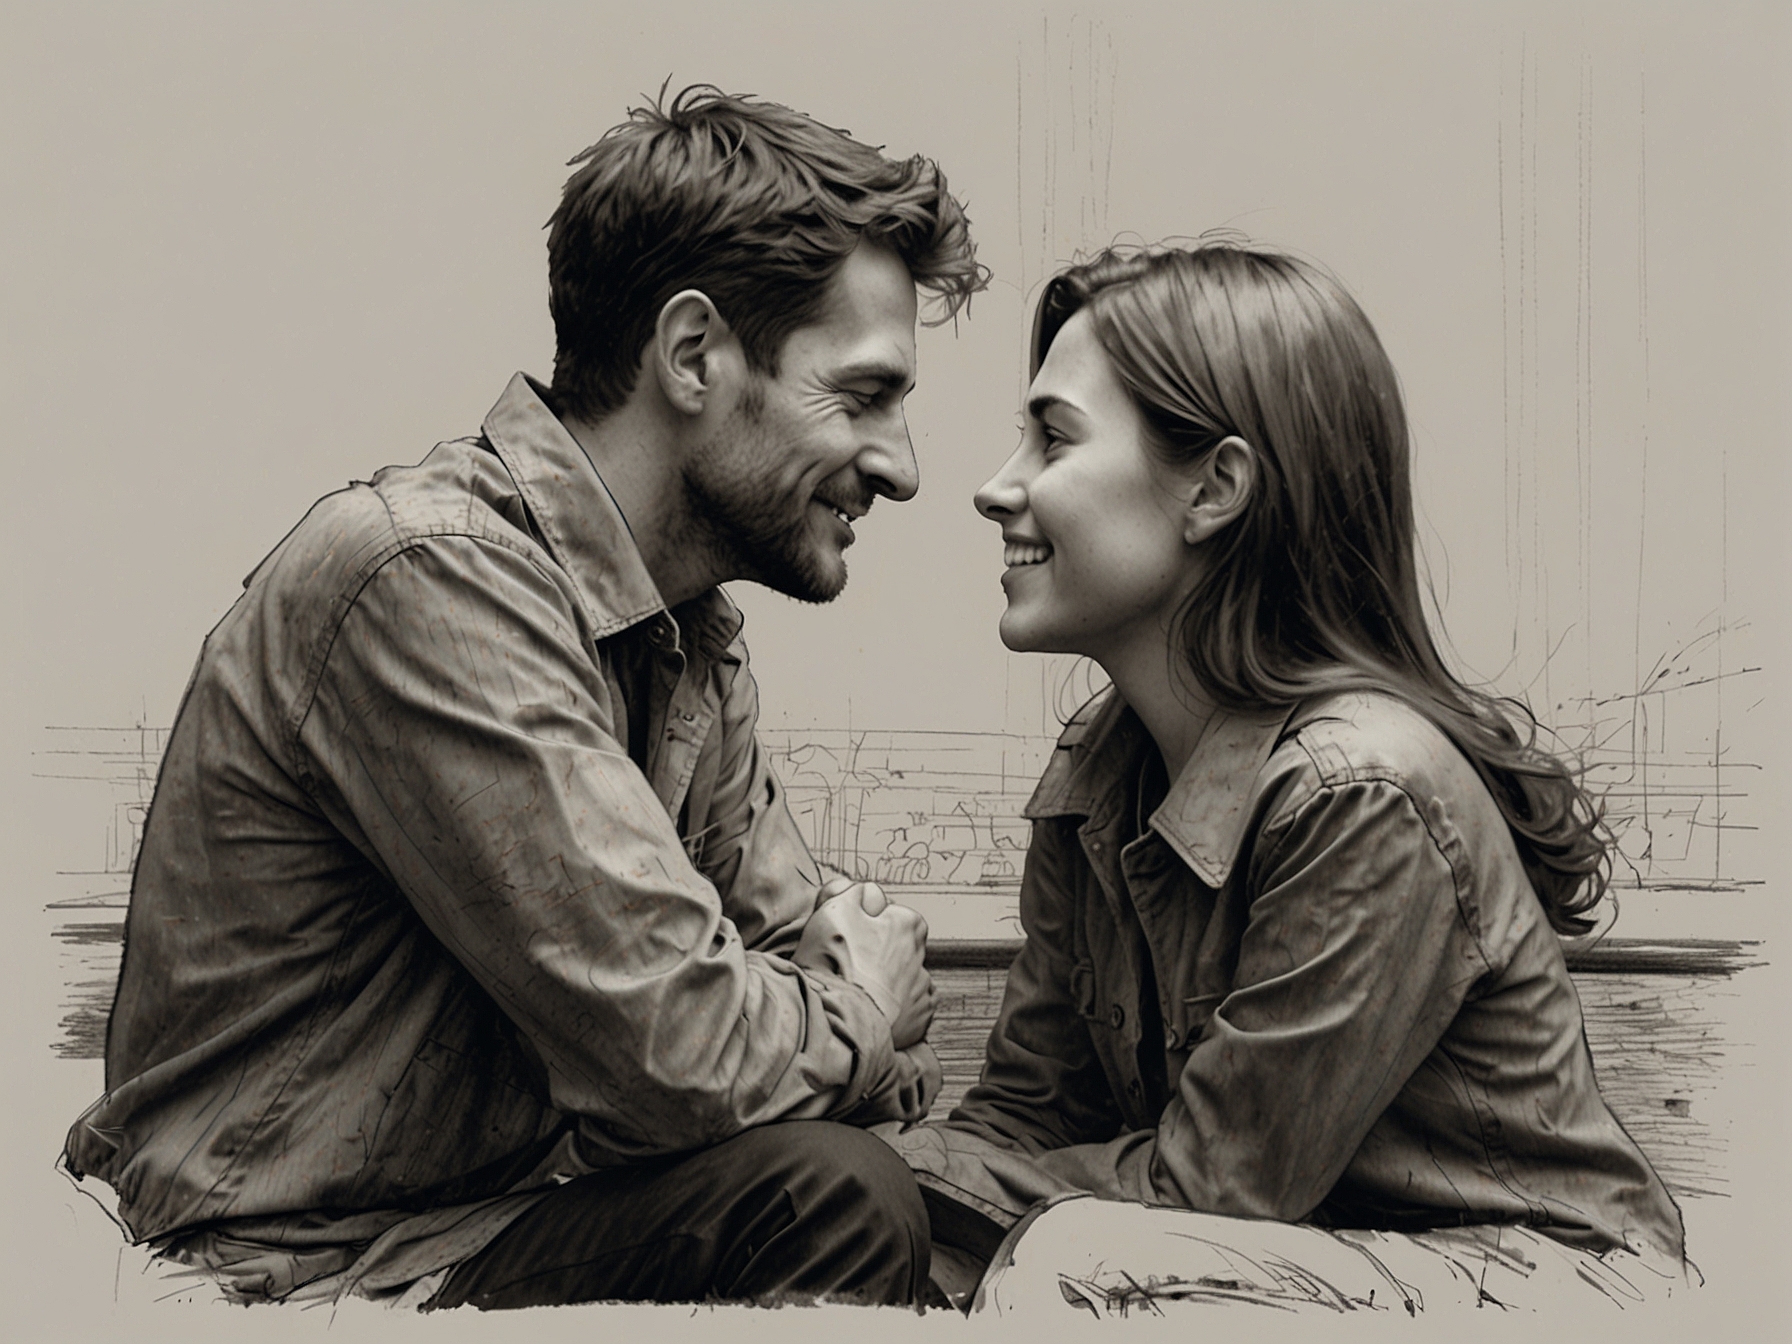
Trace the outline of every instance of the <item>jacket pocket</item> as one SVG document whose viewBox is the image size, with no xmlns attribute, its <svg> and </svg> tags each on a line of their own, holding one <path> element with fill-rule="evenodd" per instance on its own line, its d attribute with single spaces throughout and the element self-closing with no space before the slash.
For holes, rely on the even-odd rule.
<svg viewBox="0 0 1792 1344">
<path fill-rule="evenodd" d="M 1098 1021 L 1095 969 L 1091 962 L 1078 962 L 1073 965 L 1069 981 L 1072 1000 L 1079 1014 L 1088 1021 Z"/>
</svg>

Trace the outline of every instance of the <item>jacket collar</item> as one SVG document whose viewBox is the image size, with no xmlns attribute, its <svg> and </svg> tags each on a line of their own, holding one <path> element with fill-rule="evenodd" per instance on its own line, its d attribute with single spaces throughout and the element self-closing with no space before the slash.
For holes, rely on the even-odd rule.
<svg viewBox="0 0 1792 1344">
<path fill-rule="evenodd" d="M 1219 710 L 1204 731 L 1187 763 L 1150 819 L 1150 825 L 1208 886 L 1219 887 L 1228 879 L 1245 839 L 1256 781 L 1294 711 L 1290 708 L 1251 716 Z M 1096 698 L 1073 718 L 1023 815 L 1033 819 L 1057 816 L 1084 816 L 1101 825 L 1117 820 L 1122 813 L 1114 804 L 1130 796 L 1145 752 L 1155 749 L 1147 731 L 1112 688 Z"/>
<path fill-rule="evenodd" d="M 603 639 L 667 611 L 665 604 L 639 553 L 629 525 L 587 454 L 552 412 L 532 380 L 519 371 L 484 420 L 483 433 L 503 463 L 528 508 L 543 545 L 570 576 L 586 606 L 596 639 Z M 719 587 L 682 604 L 677 613 L 686 634 L 707 644 L 712 656 L 722 653 L 738 633 L 744 618 Z"/>
</svg>

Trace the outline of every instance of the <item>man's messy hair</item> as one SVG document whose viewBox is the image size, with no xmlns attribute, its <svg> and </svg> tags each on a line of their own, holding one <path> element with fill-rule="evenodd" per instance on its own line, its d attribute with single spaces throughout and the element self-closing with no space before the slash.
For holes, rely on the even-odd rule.
<svg viewBox="0 0 1792 1344">
<path fill-rule="evenodd" d="M 951 320 L 989 280 L 988 269 L 977 262 L 966 215 L 936 163 L 918 155 L 899 161 L 788 108 L 701 84 L 687 87 L 666 104 L 665 91 L 570 162 L 576 168 L 549 223 L 550 303 L 558 341 L 551 392 L 557 411 L 595 421 L 619 407 L 634 388 L 641 357 L 661 309 L 675 293 L 693 288 L 707 295 L 740 341 L 750 369 L 776 377 L 779 352 L 790 333 L 817 317 L 829 282 L 862 238 L 888 246 L 901 257 L 918 287 L 939 301 L 929 325 Z"/>
</svg>

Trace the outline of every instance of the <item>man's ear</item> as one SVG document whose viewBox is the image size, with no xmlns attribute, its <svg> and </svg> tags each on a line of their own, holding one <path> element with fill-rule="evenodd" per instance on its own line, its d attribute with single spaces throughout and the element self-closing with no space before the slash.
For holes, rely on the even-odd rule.
<svg viewBox="0 0 1792 1344">
<path fill-rule="evenodd" d="M 1193 488 L 1189 496 L 1184 519 L 1184 538 L 1189 545 L 1197 545 L 1214 536 L 1241 516 L 1257 486 L 1257 466 L 1255 450 L 1242 437 L 1227 436 L 1213 447 L 1193 472 Z"/>
<path fill-rule="evenodd" d="M 655 378 L 667 403 L 686 416 L 699 416 L 718 399 L 720 388 L 734 375 L 736 365 L 742 363 L 737 339 L 708 296 L 696 289 L 678 292 L 663 305 L 644 356 L 643 375 Z"/>
</svg>

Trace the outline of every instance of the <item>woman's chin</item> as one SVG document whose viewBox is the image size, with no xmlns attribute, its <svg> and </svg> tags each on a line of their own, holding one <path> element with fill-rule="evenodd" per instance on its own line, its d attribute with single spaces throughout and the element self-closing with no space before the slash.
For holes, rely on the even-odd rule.
<svg viewBox="0 0 1792 1344">
<path fill-rule="evenodd" d="M 1007 649 L 1014 652 L 1045 653 L 1061 653 L 1074 651 L 1065 647 L 1062 640 L 1052 638 L 1049 631 L 1040 629 L 1033 623 L 1020 618 L 1011 610 L 1001 617 L 998 628 L 999 637 Z"/>
<path fill-rule="evenodd" d="M 1028 636 L 1025 623 L 1014 618 L 1014 614 L 1011 609 L 1001 617 L 998 626 L 999 637 L 1006 648 L 1014 652 L 1031 652 L 1038 651 L 1036 646 Z"/>
</svg>

